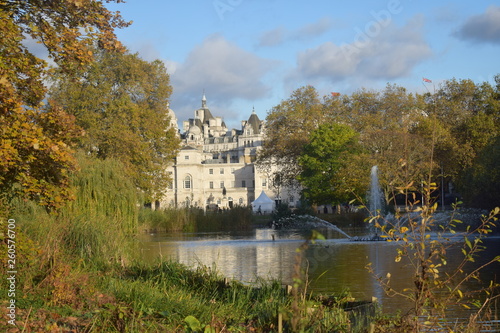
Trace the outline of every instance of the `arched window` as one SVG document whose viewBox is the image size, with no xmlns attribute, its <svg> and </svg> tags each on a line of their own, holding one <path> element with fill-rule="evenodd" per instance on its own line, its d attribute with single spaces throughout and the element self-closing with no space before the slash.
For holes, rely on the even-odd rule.
<svg viewBox="0 0 500 333">
<path fill-rule="evenodd" d="M 191 175 L 190 177 L 189 175 L 184 178 L 184 188 L 186 189 L 190 189 L 192 188 Z"/>
</svg>

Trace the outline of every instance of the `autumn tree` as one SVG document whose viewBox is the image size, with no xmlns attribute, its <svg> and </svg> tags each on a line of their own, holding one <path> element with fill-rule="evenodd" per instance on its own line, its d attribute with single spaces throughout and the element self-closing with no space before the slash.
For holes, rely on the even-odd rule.
<svg viewBox="0 0 500 333">
<path fill-rule="evenodd" d="M 414 191 L 419 191 L 418 187 L 414 186 L 406 187 L 411 184 L 421 184 L 423 175 L 428 169 L 429 149 L 423 138 L 410 131 L 426 116 L 421 104 L 415 96 L 407 92 L 404 87 L 388 84 L 384 90 L 376 91 L 361 89 L 346 97 L 343 107 L 347 109 L 344 114 L 350 115 L 347 119 L 348 124 L 360 133 L 360 142 L 366 153 L 363 160 L 358 160 L 358 164 L 350 166 L 351 172 L 358 174 L 364 170 L 367 179 L 371 166 L 378 165 L 380 183 L 387 203 L 394 202 L 396 196 L 400 194 L 400 189 L 405 187 Z M 365 164 L 369 164 L 368 170 Z"/>
<path fill-rule="evenodd" d="M 118 13 L 109 12 L 101 1 L 66 1 L 62 0 L 46 1 L 30 0 L 26 1 L 2 0 L 0 5 L 0 98 L 0 190 L 4 201 L 15 195 L 22 195 L 35 200 L 49 208 L 55 208 L 71 198 L 69 188 L 68 173 L 76 167 L 70 147 L 73 139 L 82 132 L 74 125 L 74 118 L 68 115 L 59 107 L 47 107 L 42 103 L 46 90 L 44 80 L 49 72 L 46 62 L 33 54 L 27 46 L 31 42 L 40 43 L 48 50 L 49 56 L 62 71 L 72 73 L 85 67 L 94 57 L 89 48 L 97 44 L 103 49 L 121 51 L 122 47 L 114 35 L 114 29 L 127 26 Z"/>
<path fill-rule="evenodd" d="M 435 92 L 426 94 L 422 97 L 425 101 L 425 111 L 428 117 L 416 126 L 413 132 L 429 139 L 434 138 L 433 148 L 434 152 L 434 160 L 443 176 L 448 182 L 452 182 L 461 192 L 466 192 L 467 188 L 463 179 L 475 165 L 483 149 L 492 143 L 499 134 L 499 107 L 497 91 L 488 83 L 477 84 L 468 79 L 460 80 L 453 79 L 443 82 Z"/>
<path fill-rule="evenodd" d="M 158 60 L 150 62 L 144 61 L 136 54 L 125 54 L 96 51 L 96 60 L 78 79 L 61 75 L 51 89 L 50 97 L 62 105 L 67 112 L 75 116 L 77 124 L 85 130 L 86 135 L 79 140 L 79 148 L 100 158 L 114 157 L 124 163 L 137 188 L 144 192 L 146 201 L 158 199 L 170 180 L 165 168 L 175 158 L 179 145 L 179 140 L 174 128 L 170 128 L 170 121 L 168 111 L 168 104 L 172 89 L 164 63 Z"/>
<path fill-rule="evenodd" d="M 490 209 L 500 206 L 500 137 L 497 137 L 494 141 L 483 149 L 476 160 L 474 166 L 465 170 L 461 180 L 461 186 L 467 190 L 463 191 L 464 201 L 472 206 L 481 208 Z"/>
<path fill-rule="evenodd" d="M 266 118 L 266 137 L 263 144 L 263 148 L 259 154 L 257 164 L 259 168 L 271 168 L 272 165 L 281 165 L 280 170 L 274 173 L 275 185 L 279 186 L 284 185 L 291 186 L 296 185 L 296 179 L 300 172 L 300 168 L 298 159 L 302 152 L 304 147 L 308 142 L 309 134 L 318 127 L 325 119 L 321 101 L 315 88 L 311 86 L 306 86 L 298 89 L 293 92 L 289 99 L 283 101 L 271 109 Z"/>
</svg>

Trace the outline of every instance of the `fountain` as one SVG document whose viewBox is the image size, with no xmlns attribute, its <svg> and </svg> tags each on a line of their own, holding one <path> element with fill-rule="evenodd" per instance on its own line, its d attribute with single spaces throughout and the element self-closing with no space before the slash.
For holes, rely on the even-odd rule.
<svg viewBox="0 0 500 333">
<path fill-rule="evenodd" d="M 289 229 L 298 228 L 316 228 L 321 227 L 333 230 L 345 236 L 352 241 L 376 241 L 385 240 L 378 235 L 378 229 L 372 226 L 374 234 L 366 237 L 350 236 L 335 225 L 315 217 L 307 215 L 301 216 L 293 216 L 282 218 L 280 220 L 272 222 L 272 229 L 278 229 L 285 228 Z M 378 174 L 378 167 L 374 165 L 371 169 L 371 182 L 368 201 L 369 205 L 369 215 L 372 217 L 376 217 L 382 214 L 384 204 L 382 191 L 379 185 Z M 381 222 L 383 219 L 377 220 Z"/>
<path fill-rule="evenodd" d="M 378 167 L 374 165 L 371 169 L 370 178 L 370 189 L 368 195 L 368 205 L 369 215 L 371 219 L 376 217 L 375 221 L 382 223 L 384 219 L 380 217 L 382 214 L 384 204 L 382 191 L 379 185 L 378 172 Z M 385 240 L 378 235 L 378 229 L 372 224 L 370 228 L 374 234 L 367 237 L 354 237 L 349 240 L 356 241 L 378 241 Z"/>
<path fill-rule="evenodd" d="M 379 185 L 378 174 L 378 167 L 374 165 L 371 169 L 371 180 L 368 204 L 369 202 L 369 212 L 371 217 L 381 214 L 382 209 L 383 205 L 383 195 Z"/>
<path fill-rule="evenodd" d="M 279 229 L 283 228 L 292 229 L 305 229 L 324 228 L 333 230 L 345 236 L 349 239 L 353 238 L 335 225 L 331 223 L 314 216 L 306 215 L 302 215 L 294 216 L 296 215 L 288 217 L 282 218 L 278 222 L 273 221 L 271 225 L 273 229 Z"/>
</svg>

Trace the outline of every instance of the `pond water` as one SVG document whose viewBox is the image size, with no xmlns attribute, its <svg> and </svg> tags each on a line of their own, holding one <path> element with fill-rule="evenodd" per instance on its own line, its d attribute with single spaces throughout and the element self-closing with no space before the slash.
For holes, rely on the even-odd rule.
<svg viewBox="0 0 500 333">
<path fill-rule="evenodd" d="M 192 267 L 200 265 L 215 267 L 223 276 L 250 284 L 259 278 L 270 279 L 280 279 L 283 284 L 292 284 L 293 267 L 297 248 L 302 244 L 311 231 L 260 229 L 243 232 L 226 232 L 167 234 L 141 234 L 141 249 L 144 260 L 155 260 L 160 256 L 165 260 L 173 260 Z M 308 264 L 308 278 L 311 290 L 327 294 L 335 294 L 347 290 L 358 300 L 370 300 L 375 296 L 385 313 L 405 312 L 410 306 L 403 298 L 389 297 L 366 267 L 370 262 L 377 275 L 385 276 L 390 272 L 392 286 L 398 290 L 412 287 L 412 269 L 402 261 L 398 263 L 394 260 L 398 246 L 398 242 L 351 241 L 337 231 L 329 230 L 319 230 L 327 239 L 310 245 L 305 254 Z M 500 254 L 500 236 L 490 236 L 484 242 L 487 248 L 478 259 L 475 265 L 479 265 Z M 449 248 L 447 269 L 452 269 L 462 258 L 460 247 L 456 245 Z M 495 280 L 500 276 L 500 265 L 496 263 L 482 273 L 481 278 L 486 281 Z M 366 235 L 366 230 L 343 230 L 352 236 Z M 466 317 L 467 313 L 462 313 L 460 309 L 453 309 L 458 317 Z M 466 285 L 466 289 L 478 288 L 472 281 Z"/>
</svg>

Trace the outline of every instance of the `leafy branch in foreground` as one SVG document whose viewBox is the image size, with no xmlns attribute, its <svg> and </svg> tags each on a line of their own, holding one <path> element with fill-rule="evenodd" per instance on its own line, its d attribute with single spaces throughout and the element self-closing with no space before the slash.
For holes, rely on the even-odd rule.
<svg viewBox="0 0 500 333">
<path fill-rule="evenodd" d="M 487 216 L 483 216 L 478 224 L 474 226 L 466 226 L 464 231 L 457 231 L 458 227 L 462 222 L 454 217 L 457 207 L 447 223 L 438 222 L 435 215 L 437 205 L 430 206 L 421 206 L 403 215 L 398 215 L 393 219 L 386 219 L 379 216 L 371 218 L 383 238 L 390 242 L 398 242 L 399 246 L 395 258 L 395 262 L 402 262 L 405 268 L 411 269 L 413 273 L 413 286 L 402 290 L 398 290 L 392 287 L 391 280 L 392 275 L 389 271 L 385 277 L 376 275 L 374 268 L 368 265 L 369 270 L 376 278 L 389 296 L 400 296 L 411 302 L 412 306 L 405 319 L 417 332 L 424 328 L 441 327 L 447 315 L 446 310 L 458 306 L 469 310 L 476 309 L 466 326 L 474 325 L 476 321 L 484 316 L 488 307 L 494 299 L 499 297 L 497 289 L 500 285 L 492 281 L 481 281 L 480 273 L 483 269 L 496 262 L 500 262 L 500 255 L 492 258 L 481 264 L 476 263 L 477 258 L 486 248 L 483 242 L 486 236 L 490 234 L 496 226 L 497 217 L 500 213 L 500 208 L 496 208 Z M 460 245 L 462 256 L 461 261 L 455 264 L 449 262 L 449 252 Z M 465 291 L 465 284 L 474 280 L 480 285 L 474 290 Z"/>
</svg>

